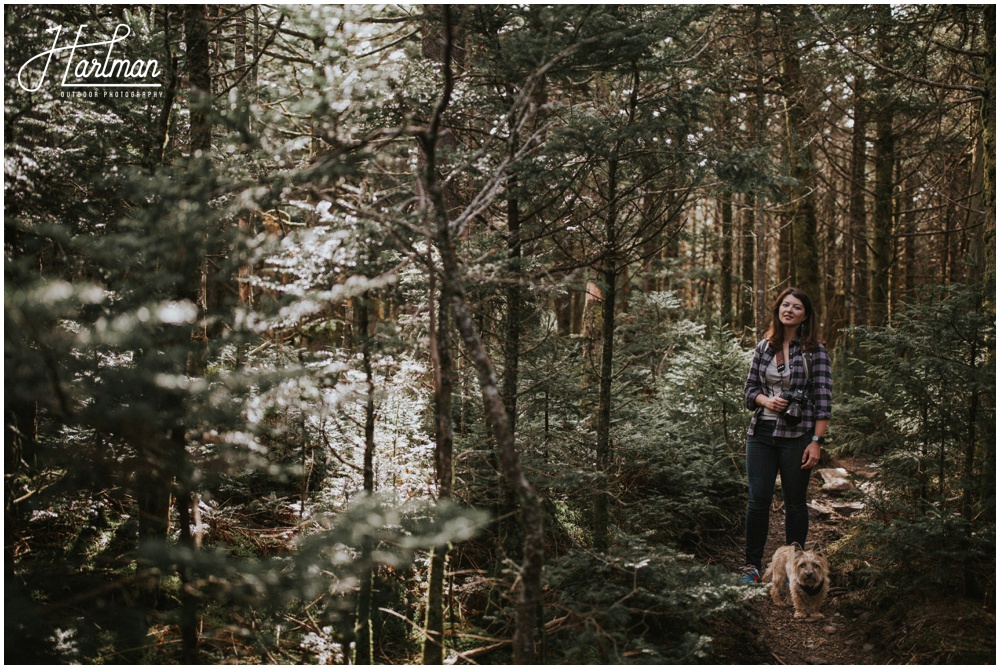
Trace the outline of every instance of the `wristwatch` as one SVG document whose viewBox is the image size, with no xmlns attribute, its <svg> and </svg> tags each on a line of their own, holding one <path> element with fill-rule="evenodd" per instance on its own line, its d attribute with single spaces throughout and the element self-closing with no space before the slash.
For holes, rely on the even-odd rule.
<svg viewBox="0 0 1000 669">
<path fill-rule="evenodd" d="M 817 443 L 821 446 L 825 444 L 825 438 L 820 436 L 812 436 L 812 441 Z"/>
</svg>

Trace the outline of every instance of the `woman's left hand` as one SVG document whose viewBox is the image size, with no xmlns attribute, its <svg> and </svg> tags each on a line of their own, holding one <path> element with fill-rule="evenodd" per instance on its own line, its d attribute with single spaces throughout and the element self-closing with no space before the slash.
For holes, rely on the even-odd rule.
<svg viewBox="0 0 1000 669">
<path fill-rule="evenodd" d="M 810 469 L 816 466 L 819 462 L 821 450 L 820 445 L 816 442 L 812 442 L 805 449 L 802 460 L 802 469 Z"/>
</svg>

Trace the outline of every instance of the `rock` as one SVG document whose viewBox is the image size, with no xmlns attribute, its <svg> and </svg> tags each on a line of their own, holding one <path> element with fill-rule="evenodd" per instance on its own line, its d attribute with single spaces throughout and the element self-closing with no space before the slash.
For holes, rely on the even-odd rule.
<svg viewBox="0 0 1000 669">
<path fill-rule="evenodd" d="M 817 501 L 812 501 L 807 504 L 810 514 L 810 516 L 819 518 L 832 516 L 835 509 L 827 505 Z"/>
<path fill-rule="evenodd" d="M 846 491 L 852 489 L 853 485 L 848 478 L 848 473 L 846 469 L 842 468 L 818 469 L 817 474 L 822 478 L 823 482 L 822 489 L 829 491 Z"/>
<path fill-rule="evenodd" d="M 832 502 L 832 508 L 838 513 L 845 516 L 849 516 L 864 510 L 864 503 L 855 501 L 853 502 Z"/>
</svg>

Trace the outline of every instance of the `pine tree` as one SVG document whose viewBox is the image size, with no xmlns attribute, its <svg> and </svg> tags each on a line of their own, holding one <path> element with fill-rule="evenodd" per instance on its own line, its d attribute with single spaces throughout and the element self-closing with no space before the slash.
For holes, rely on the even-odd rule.
<svg viewBox="0 0 1000 669">
<path fill-rule="evenodd" d="M 857 334 L 871 364 L 867 371 L 869 392 L 851 411 L 852 419 L 846 422 L 849 445 L 879 457 L 880 476 L 867 505 L 871 509 L 846 548 L 848 560 L 865 553 L 871 566 L 854 568 L 856 577 L 881 598 L 892 588 L 955 587 L 974 599 L 981 597 L 995 551 L 995 529 L 988 513 L 995 499 L 995 418 L 987 400 L 995 387 L 995 324 L 979 287 L 956 286 L 936 290 L 902 311 L 892 327 L 863 330 Z"/>
</svg>

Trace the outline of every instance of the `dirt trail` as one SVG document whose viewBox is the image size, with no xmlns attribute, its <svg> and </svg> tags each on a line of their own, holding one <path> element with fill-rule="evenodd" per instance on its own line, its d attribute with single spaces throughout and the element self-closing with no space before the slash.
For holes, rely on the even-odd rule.
<svg viewBox="0 0 1000 669">
<path fill-rule="evenodd" d="M 776 664 L 871 664 L 874 647 L 866 637 L 866 612 L 854 610 L 843 601 L 844 590 L 834 570 L 831 579 L 830 595 L 822 609 L 823 619 L 816 621 L 794 620 L 792 609 L 776 606 L 769 596 L 755 599 L 751 605 L 759 617 L 757 641 L 764 655 L 770 655 Z M 824 478 L 814 472 L 810 485 L 810 528 L 807 543 L 825 546 L 841 537 L 843 522 L 860 507 L 848 490 L 836 490 L 824 485 Z M 765 554 L 765 567 L 776 548 L 783 544 L 784 534 L 783 509 L 777 500 L 771 512 L 771 528 Z M 833 461 L 822 469 L 843 469 L 854 482 L 868 478 L 870 471 L 861 463 L 846 459 Z M 840 487 L 856 485 L 845 480 Z"/>
</svg>

